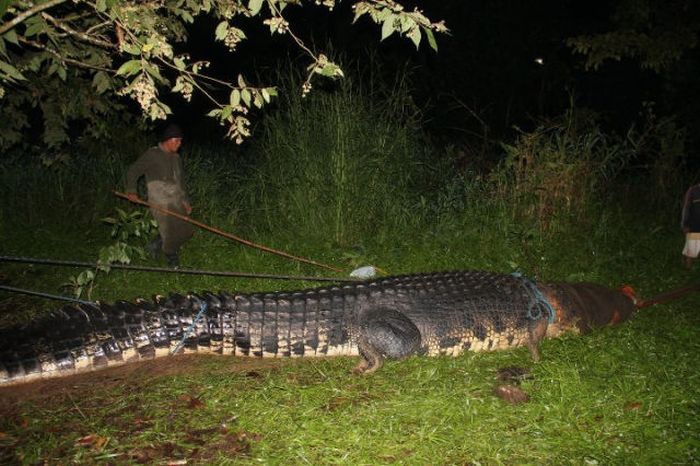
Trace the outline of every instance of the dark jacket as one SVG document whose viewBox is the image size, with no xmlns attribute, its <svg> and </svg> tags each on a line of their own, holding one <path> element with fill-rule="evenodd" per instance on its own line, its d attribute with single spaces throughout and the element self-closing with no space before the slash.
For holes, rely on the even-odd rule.
<svg viewBox="0 0 700 466">
<path fill-rule="evenodd" d="M 169 153 L 156 146 L 149 149 L 129 167 L 126 177 L 126 192 L 131 193 L 136 193 L 138 180 L 143 176 L 146 182 L 149 203 L 163 207 L 169 210 L 186 216 L 185 203 L 190 204 L 184 186 L 184 178 L 181 160 L 178 154 Z M 151 209 L 151 213 L 158 223 L 160 236 L 163 242 L 162 248 L 166 255 L 177 254 L 179 248 L 193 235 L 193 226 L 189 223 L 155 209 Z"/>
<path fill-rule="evenodd" d="M 690 232 L 700 232 L 700 184 L 698 184 L 689 188 L 685 195 L 682 213 L 681 228 Z"/>
</svg>

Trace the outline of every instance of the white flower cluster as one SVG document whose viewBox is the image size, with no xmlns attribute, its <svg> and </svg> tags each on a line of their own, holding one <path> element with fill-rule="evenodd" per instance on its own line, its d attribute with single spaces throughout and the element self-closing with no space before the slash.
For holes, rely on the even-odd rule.
<svg viewBox="0 0 700 466">
<path fill-rule="evenodd" d="M 228 137 L 234 140 L 236 144 L 241 144 L 245 138 L 250 136 L 250 129 L 249 131 L 250 122 L 248 119 L 242 116 L 237 116 L 232 123 L 227 133 Z"/>
<path fill-rule="evenodd" d="M 144 112 L 153 113 L 153 104 L 157 102 L 157 90 L 151 78 L 143 72 L 137 77 L 126 88 L 119 91 L 119 95 L 129 95 L 137 101 Z M 160 115 L 155 116 L 160 117 Z"/>
<path fill-rule="evenodd" d="M 322 5 L 326 7 L 331 10 L 334 8 L 336 2 L 334 1 L 336 0 L 316 0 L 315 3 L 317 5 Z"/>
<path fill-rule="evenodd" d="M 194 88 L 192 82 L 183 76 L 177 77 L 175 86 L 173 89 L 174 92 L 179 92 L 186 101 L 191 101 L 192 96 Z"/>
<path fill-rule="evenodd" d="M 283 17 L 277 16 L 264 20 L 262 24 L 269 25 L 271 33 L 275 33 L 283 34 L 287 32 L 289 28 L 289 24 Z"/>
<path fill-rule="evenodd" d="M 224 43 L 231 51 L 235 50 L 237 45 L 246 37 L 243 31 L 237 28 L 231 27 L 227 29 L 226 35 L 224 39 Z"/>
<path fill-rule="evenodd" d="M 311 91 L 312 89 L 312 85 L 310 81 L 308 79 L 302 86 L 302 97 L 306 97 Z"/>
</svg>

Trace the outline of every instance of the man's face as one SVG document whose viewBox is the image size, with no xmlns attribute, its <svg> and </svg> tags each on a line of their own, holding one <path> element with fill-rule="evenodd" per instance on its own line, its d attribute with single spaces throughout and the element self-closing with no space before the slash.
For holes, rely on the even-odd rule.
<svg viewBox="0 0 700 466">
<path fill-rule="evenodd" d="M 169 138 L 162 143 L 164 149 L 169 152 L 172 153 L 176 153 L 179 149 L 181 145 L 182 141 L 182 138 Z"/>
</svg>

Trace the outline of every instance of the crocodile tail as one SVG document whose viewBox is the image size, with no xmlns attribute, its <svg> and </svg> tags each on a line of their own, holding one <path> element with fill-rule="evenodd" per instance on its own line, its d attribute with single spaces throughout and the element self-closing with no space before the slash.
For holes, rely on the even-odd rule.
<svg viewBox="0 0 700 466">
<path fill-rule="evenodd" d="M 102 303 L 92 306 L 85 304 L 64 307 L 25 325 L 11 327 L 0 332 L 0 384 L 4 384 L 67 375 L 168 355 L 180 342 L 184 342 L 183 351 L 194 349 L 206 352 L 210 347 L 196 344 L 202 333 L 202 328 L 191 327 L 202 302 L 210 302 L 215 307 L 215 300 L 213 295 L 204 300 L 189 296 L 173 295 L 166 300 L 157 299 L 153 302 L 139 300 L 134 303 L 119 300 L 113 304 Z M 188 328 L 192 332 L 187 336 Z"/>
</svg>

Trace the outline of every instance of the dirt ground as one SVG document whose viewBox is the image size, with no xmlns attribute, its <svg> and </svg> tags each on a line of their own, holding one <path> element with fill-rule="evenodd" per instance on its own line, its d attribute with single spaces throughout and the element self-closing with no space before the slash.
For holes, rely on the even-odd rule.
<svg viewBox="0 0 700 466">
<path fill-rule="evenodd" d="M 96 390 L 103 390 L 120 385 L 127 386 L 137 382 L 140 386 L 145 380 L 185 373 L 196 373 L 202 370 L 203 363 L 213 358 L 226 357 L 229 363 L 228 371 L 235 372 L 255 371 L 277 367 L 284 362 L 278 359 L 266 359 L 191 354 L 135 362 L 94 371 L 61 377 L 46 379 L 0 387 L 0 416 L 13 411 L 18 402 L 32 401 L 41 404 L 48 402 L 55 402 L 57 397 L 63 398 L 75 394 L 81 397 Z"/>
</svg>

